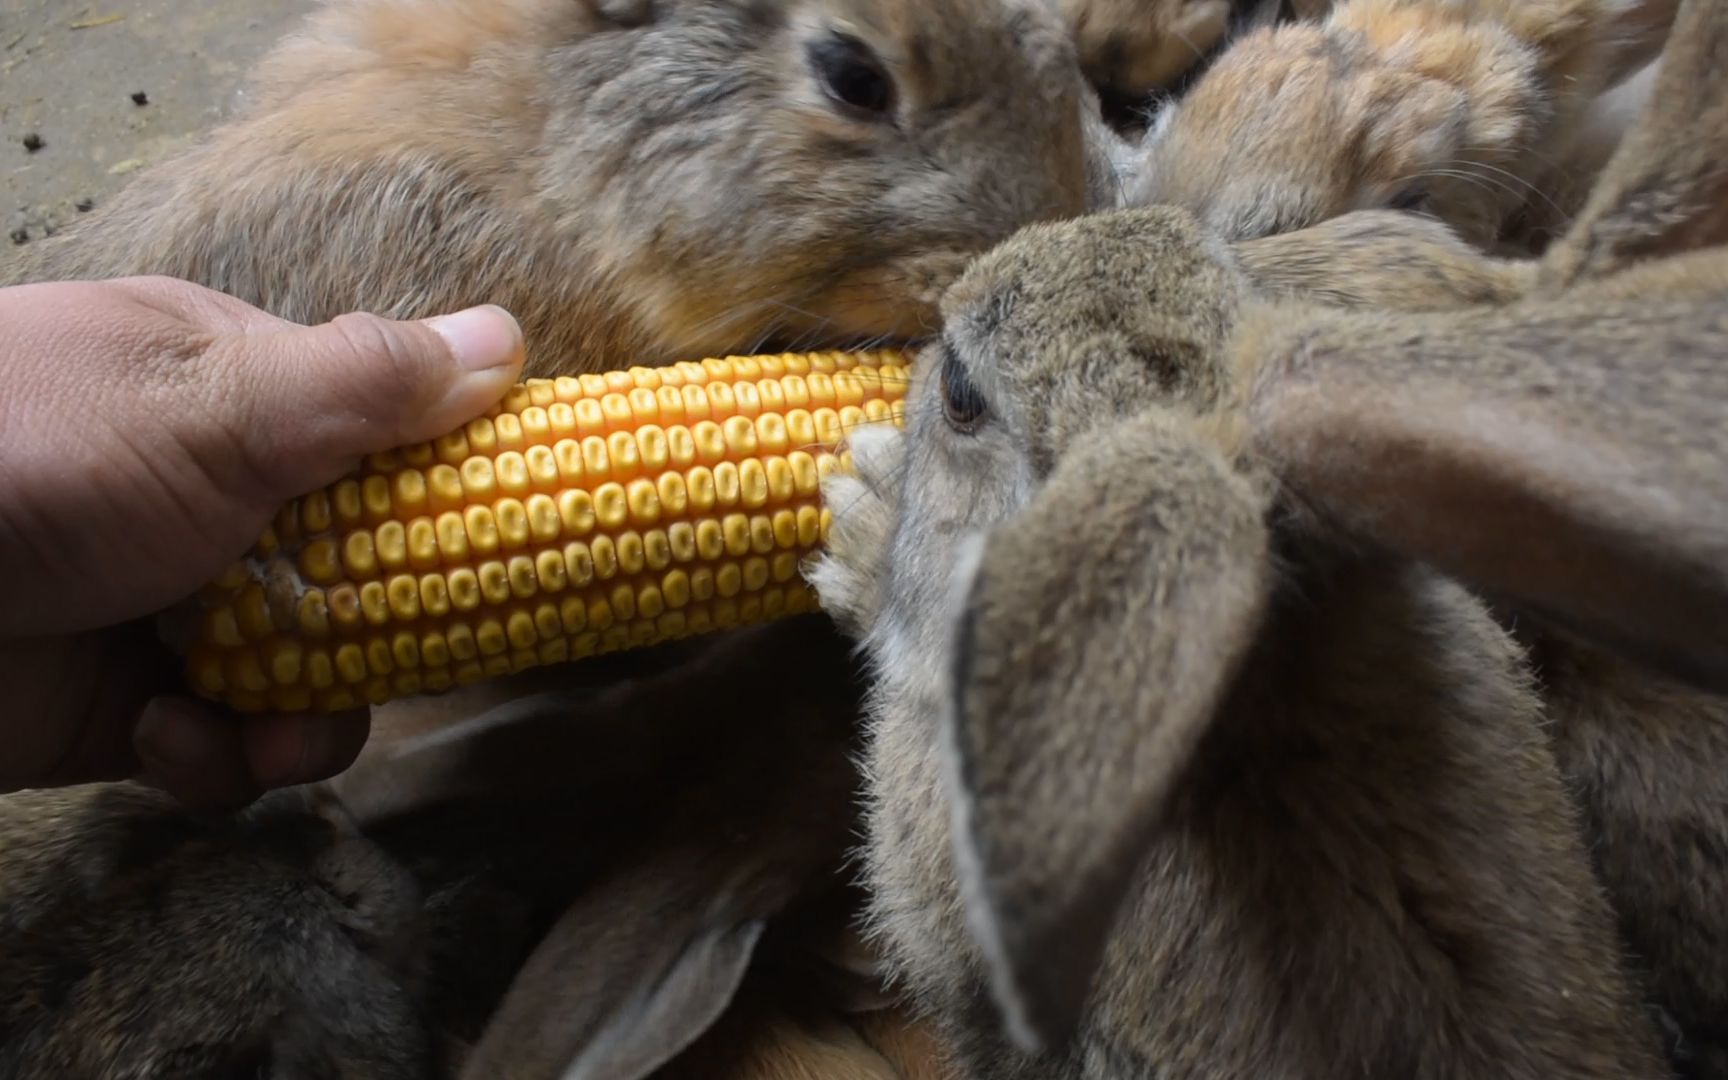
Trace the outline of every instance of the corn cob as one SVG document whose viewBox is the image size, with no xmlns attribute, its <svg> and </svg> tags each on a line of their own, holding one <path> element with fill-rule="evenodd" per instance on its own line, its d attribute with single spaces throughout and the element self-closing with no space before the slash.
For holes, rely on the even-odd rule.
<svg viewBox="0 0 1728 1080">
<path fill-rule="evenodd" d="M 867 422 L 901 422 L 906 374 L 903 354 L 888 352 L 735 357 L 519 384 L 489 414 L 436 441 L 373 456 L 353 475 L 285 506 L 248 555 L 201 591 L 180 634 L 193 690 L 242 711 L 330 711 L 463 684 L 546 665 L 815 609 L 814 597 L 800 576 L 801 561 L 824 541 L 830 517 L 819 501 L 819 478 L 850 463 L 838 446 L 844 432 Z"/>
</svg>

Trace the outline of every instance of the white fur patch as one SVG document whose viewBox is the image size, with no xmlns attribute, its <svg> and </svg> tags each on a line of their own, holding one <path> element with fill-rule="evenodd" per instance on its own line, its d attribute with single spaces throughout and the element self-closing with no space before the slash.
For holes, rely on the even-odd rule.
<svg viewBox="0 0 1728 1080">
<path fill-rule="evenodd" d="M 862 426 L 851 432 L 846 439 L 846 447 L 852 453 L 854 468 L 858 475 L 874 486 L 883 481 L 891 480 L 904 457 L 903 432 L 884 424 Z"/>
</svg>

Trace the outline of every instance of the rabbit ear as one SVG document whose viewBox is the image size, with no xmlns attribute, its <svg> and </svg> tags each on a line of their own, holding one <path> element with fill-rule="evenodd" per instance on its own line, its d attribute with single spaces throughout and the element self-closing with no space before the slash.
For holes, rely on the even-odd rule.
<svg viewBox="0 0 1728 1080">
<path fill-rule="evenodd" d="M 1686 0 L 1680 5 L 1647 102 L 1600 178 L 1582 213 L 1543 259 L 1543 285 L 1555 292 L 1583 279 L 1609 274 L 1633 261 L 1728 243 L 1728 126 L 1728 7 L 1719 0 Z"/>
<path fill-rule="evenodd" d="M 1288 490 L 1352 532 L 1430 564 L 1508 603 L 1705 689 L 1728 692 L 1728 367 L 1721 358 L 1728 331 L 1720 289 L 1700 288 L 1654 267 L 1643 290 L 1626 277 L 1573 298 L 1472 312 L 1470 316 L 1331 316 L 1306 328 L 1276 310 L 1267 316 L 1269 365 L 1250 407 L 1258 441 Z"/>
<path fill-rule="evenodd" d="M 463 1067 L 462 1080 L 640 1080 L 673 1058 L 714 1024 L 738 991 L 765 925 L 745 895 L 729 896 L 723 889 L 691 889 L 692 865 L 702 865 L 701 853 L 684 851 L 679 859 L 660 858 L 592 891 L 568 909 L 527 961 Z"/>
<path fill-rule="evenodd" d="M 1268 540 L 1262 491 L 1230 464 L 1228 433 L 1184 417 L 1142 415 L 1090 436 L 1068 453 L 1024 512 L 972 543 L 959 575 L 964 604 L 953 641 L 950 699 L 943 739 L 962 894 L 1013 1038 L 1030 1051 L 1060 1043 L 1071 1035 L 1115 912 L 1143 845 L 1255 633 L 1266 593 Z"/>
</svg>

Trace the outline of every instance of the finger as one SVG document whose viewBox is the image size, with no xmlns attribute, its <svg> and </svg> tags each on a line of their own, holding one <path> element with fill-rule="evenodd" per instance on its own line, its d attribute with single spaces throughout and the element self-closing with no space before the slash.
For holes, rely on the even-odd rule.
<svg viewBox="0 0 1728 1080">
<path fill-rule="evenodd" d="M 347 315 L 315 327 L 289 325 L 221 340 L 203 370 L 209 374 L 226 415 L 245 419 L 236 432 L 244 456 L 275 497 L 290 498 L 334 481 L 366 455 L 441 436 L 471 420 L 496 403 L 518 377 L 524 358 L 522 333 L 514 318 L 497 306 L 483 306 L 418 322 L 394 321 L 363 314 Z"/>
<path fill-rule="evenodd" d="M 356 759 L 367 741 L 370 728 L 370 711 L 363 709 L 346 713 L 315 716 L 282 714 L 246 718 L 241 738 L 249 773 L 262 788 L 278 788 L 325 779 L 345 770 Z"/>
<path fill-rule="evenodd" d="M 243 744 L 241 723 L 206 704 L 185 698 L 160 697 L 148 702 L 133 732 L 133 744 L 144 769 L 143 781 L 164 789 L 185 805 L 201 809 L 235 809 L 255 800 L 262 791 L 251 772 Z"/>
</svg>

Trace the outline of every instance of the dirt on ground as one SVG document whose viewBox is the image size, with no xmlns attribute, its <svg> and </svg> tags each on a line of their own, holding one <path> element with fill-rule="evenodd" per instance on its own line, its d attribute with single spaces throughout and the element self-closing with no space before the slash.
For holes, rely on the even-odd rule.
<svg viewBox="0 0 1728 1080">
<path fill-rule="evenodd" d="M 247 72 L 259 56 L 313 6 L 312 0 L 0 0 L 0 228 L 0 264 L 20 245 L 48 235 L 118 191 L 137 170 L 181 148 L 240 104 Z"/>
</svg>

